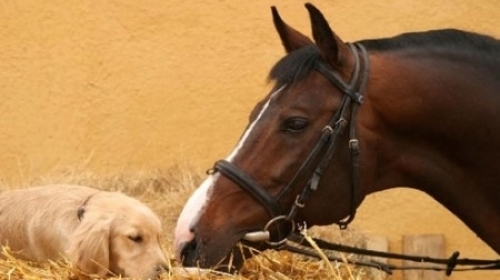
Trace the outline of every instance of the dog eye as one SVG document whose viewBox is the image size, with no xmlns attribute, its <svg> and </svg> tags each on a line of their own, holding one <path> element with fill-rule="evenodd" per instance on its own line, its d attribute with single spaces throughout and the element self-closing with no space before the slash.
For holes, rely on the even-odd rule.
<svg viewBox="0 0 500 280">
<path fill-rule="evenodd" d="M 138 235 L 132 235 L 127 237 L 132 241 L 137 243 L 141 243 L 143 240 L 142 236 Z"/>
</svg>

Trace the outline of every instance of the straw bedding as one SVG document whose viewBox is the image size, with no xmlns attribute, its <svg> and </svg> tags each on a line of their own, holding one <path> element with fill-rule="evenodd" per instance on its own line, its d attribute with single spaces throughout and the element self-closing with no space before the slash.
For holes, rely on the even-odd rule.
<svg viewBox="0 0 500 280">
<path fill-rule="evenodd" d="M 164 232 L 162 243 L 165 253 L 170 259 L 170 272 L 163 273 L 161 279 L 274 279 L 278 280 L 291 279 L 349 279 L 364 280 L 370 278 L 365 270 L 342 263 L 331 263 L 286 252 L 279 252 L 270 250 L 248 260 L 240 272 L 234 275 L 223 274 L 207 270 L 187 269 L 182 268 L 173 258 L 171 247 L 175 223 L 184 203 L 196 186 L 200 183 L 204 176 L 202 172 L 197 172 L 188 167 L 175 166 L 169 169 L 143 172 L 131 172 L 108 175 L 97 175 L 83 168 L 70 168 L 54 171 L 50 175 L 40 178 L 34 178 L 17 185 L 0 184 L 0 189 L 18 188 L 57 183 L 81 184 L 107 190 L 118 190 L 141 200 L 155 211 L 162 220 Z M 5 258 L 0 263 L 0 280 L 15 279 L 45 279 L 49 280 L 64 279 L 77 279 L 70 263 L 65 260 L 51 261 L 44 263 L 31 263 L 14 258 L 8 248 L 2 248 L 0 253 Z M 362 242 L 359 236 L 353 233 L 341 233 L 332 229 L 314 230 L 310 234 L 321 235 L 322 238 L 336 239 L 341 238 L 351 243 Z M 124 279 L 118 276 L 110 279 Z"/>
</svg>

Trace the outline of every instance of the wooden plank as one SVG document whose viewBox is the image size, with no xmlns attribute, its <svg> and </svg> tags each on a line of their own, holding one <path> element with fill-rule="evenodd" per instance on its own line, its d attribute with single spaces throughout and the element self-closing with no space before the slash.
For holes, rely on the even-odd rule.
<svg viewBox="0 0 500 280">
<path fill-rule="evenodd" d="M 444 258 L 445 243 L 445 239 L 443 235 L 439 234 L 423 234 L 421 235 L 407 235 L 403 236 L 403 254 L 425 256 L 437 258 Z M 418 270 L 407 270 L 403 272 L 403 280 L 418 280 L 422 279 L 431 280 L 445 280 L 445 273 L 442 271 Z M 403 266 L 438 266 L 433 264 L 413 262 L 411 261 L 403 261 Z"/>
<path fill-rule="evenodd" d="M 383 236 L 369 236 L 366 240 L 366 246 L 365 244 L 366 249 L 379 251 L 384 252 L 388 252 L 389 248 L 389 242 L 387 237 Z M 383 280 L 387 279 L 389 275 L 385 272 L 375 268 L 367 269 L 368 279 L 379 280 Z M 369 257 L 370 259 L 383 264 L 387 264 L 387 259 L 378 257 Z"/>
</svg>

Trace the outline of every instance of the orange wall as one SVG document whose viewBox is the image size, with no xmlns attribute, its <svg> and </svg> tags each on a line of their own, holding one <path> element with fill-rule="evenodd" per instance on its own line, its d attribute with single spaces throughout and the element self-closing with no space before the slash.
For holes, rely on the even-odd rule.
<svg viewBox="0 0 500 280">
<path fill-rule="evenodd" d="M 309 20 L 302 1 L 278 0 L 231 1 L 225 0 L 187 1 L 157 0 L 85 1 L 71 0 L 29 1 L 4 1 L 0 6 L 0 145 L 0 173 L 5 180 L 14 182 L 24 178 L 42 175 L 57 167 L 83 164 L 96 172 L 109 173 L 126 170 L 165 168 L 177 163 L 185 163 L 202 168 L 209 167 L 213 161 L 227 155 L 246 124 L 247 115 L 255 103 L 267 93 L 266 76 L 272 64 L 284 54 L 271 22 L 269 5 L 277 5 L 284 19 L 297 28 L 309 34 Z M 394 35 L 403 32 L 445 27 L 459 27 L 500 36 L 500 2 L 491 1 L 433 0 L 341 1 L 319 0 L 314 2 L 325 14 L 334 30 L 345 40 Z M 396 248 L 401 234 L 421 232 L 444 232 L 450 242 L 450 248 L 460 248 L 464 254 L 473 257 L 495 256 L 468 229 L 425 195 L 410 191 L 395 190 L 369 199 L 363 206 L 354 226 L 361 230 L 390 236 Z M 452 279 L 476 279 L 479 274 L 468 273 Z"/>
</svg>

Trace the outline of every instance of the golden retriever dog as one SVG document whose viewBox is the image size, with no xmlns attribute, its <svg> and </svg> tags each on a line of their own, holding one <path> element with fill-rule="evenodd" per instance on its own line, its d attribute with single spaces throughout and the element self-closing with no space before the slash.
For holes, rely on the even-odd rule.
<svg viewBox="0 0 500 280">
<path fill-rule="evenodd" d="M 107 192 L 81 186 L 67 185 L 53 185 L 55 186 L 37 187 L 0 192 L 0 245 L 8 246 L 17 257 L 27 260 L 40 262 L 49 259 L 54 260 L 63 257 L 68 259 L 74 267 L 86 274 L 95 274 L 101 277 L 112 275 L 144 279 L 157 278 L 167 265 L 166 259 L 160 247 L 161 221 L 147 206 L 135 199 L 118 192 Z"/>
</svg>

